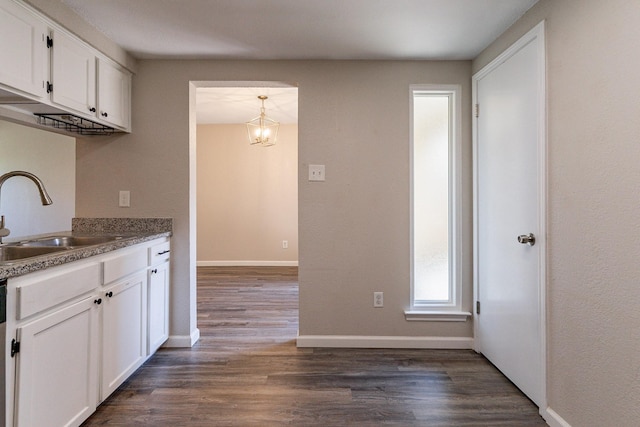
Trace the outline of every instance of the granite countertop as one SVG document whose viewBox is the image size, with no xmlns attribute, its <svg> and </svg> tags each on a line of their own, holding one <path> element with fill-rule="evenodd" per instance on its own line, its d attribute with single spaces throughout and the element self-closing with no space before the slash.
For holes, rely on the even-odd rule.
<svg viewBox="0 0 640 427">
<path fill-rule="evenodd" d="M 31 236 L 22 240 L 30 240 L 52 236 L 118 236 L 117 239 L 103 243 L 92 245 L 74 247 L 70 249 L 39 256 L 9 261 L 0 261 L 0 279 L 14 277 L 79 260 L 159 238 L 172 236 L 172 218 L 73 218 L 72 223 L 72 230 L 67 232 L 49 233 L 37 236 Z"/>
</svg>

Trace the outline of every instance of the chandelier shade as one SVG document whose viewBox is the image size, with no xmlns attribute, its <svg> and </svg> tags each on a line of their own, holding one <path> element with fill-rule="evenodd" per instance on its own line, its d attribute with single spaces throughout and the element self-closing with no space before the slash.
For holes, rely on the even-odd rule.
<svg viewBox="0 0 640 427">
<path fill-rule="evenodd" d="M 266 116 L 265 112 L 264 101 L 269 98 L 263 95 L 257 96 L 261 101 L 260 115 L 246 123 L 249 141 L 250 145 L 269 146 L 275 145 L 280 123 Z"/>
</svg>

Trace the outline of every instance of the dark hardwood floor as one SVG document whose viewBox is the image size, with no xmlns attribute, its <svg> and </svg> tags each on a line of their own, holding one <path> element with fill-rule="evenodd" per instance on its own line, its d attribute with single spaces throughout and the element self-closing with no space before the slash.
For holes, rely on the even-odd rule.
<svg viewBox="0 0 640 427">
<path fill-rule="evenodd" d="M 534 405 L 484 358 L 472 351 L 424 350 L 320 349 L 296 349 L 295 342 L 297 327 L 297 268 L 232 268 L 206 267 L 198 269 L 198 323 L 201 333 L 200 341 L 191 349 L 161 349 L 108 399 L 98 409 L 84 426 L 337 426 L 546 426 Z"/>
</svg>

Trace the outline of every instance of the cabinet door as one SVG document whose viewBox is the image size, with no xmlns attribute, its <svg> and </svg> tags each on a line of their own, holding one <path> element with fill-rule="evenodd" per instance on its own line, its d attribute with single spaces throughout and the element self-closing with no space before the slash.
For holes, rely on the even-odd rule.
<svg viewBox="0 0 640 427">
<path fill-rule="evenodd" d="M 168 339 L 169 333 L 169 318 L 168 314 L 169 306 L 169 262 L 165 262 L 151 268 L 149 273 L 148 288 L 148 355 L 152 354 Z"/>
<path fill-rule="evenodd" d="M 130 125 L 130 90 L 131 82 L 130 75 L 122 69 L 111 63 L 101 59 L 98 62 L 98 91 L 99 119 L 124 129 L 129 129 Z"/>
<path fill-rule="evenodd" d="M 132 373 L 144 362 L 146 354 L 146 292 L 147 278 L 146 271 L 142 271 L 105 289 L 103 293 L 102 330 L 103 343 L 102 344 L 101 401 L 107 397 Z"/>
<path fill-rule="evenodd" d="M 52 80 L 53 84 L 52 101 L 58 104 L 69 108 L 86 116 L 95 116 L 96 108 L 96 57 L 93 51 L 76 39 L 61 31 L 53 31 L 54 42 L 52 56 Z"/>
<path fill-rule="evenodd" d="M 46 38 L 49 33 L 47 25 L 26 9 L 12 1 L 0 1 L 0 83 L 41 98 L 47 96 L 45 83 L 48 75 L 48 50 L 46 44 Z"/>
<path fill-rule="evenodd" d="M 20 343 L 20 351 L 17 355 L 16 390 L 16 425 L 20 427 L 61 426 L 78 426 L 95 410 L 97 401 L 98 312 L 95 297 L 91 297 L 18 328 L 18 336 Z"/>
</svg>

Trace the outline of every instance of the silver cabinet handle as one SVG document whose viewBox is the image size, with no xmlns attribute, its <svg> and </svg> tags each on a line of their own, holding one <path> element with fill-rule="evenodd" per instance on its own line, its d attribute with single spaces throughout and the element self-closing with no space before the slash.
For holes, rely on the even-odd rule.
<svg viewBox="0 0 640 427">
<path fill-rule="evenodd" d="M 527 244 L 531 246 L 535 245 L 536 239 L 533 233 L 529 233 L 528 235 L 519 235 L 517 238 L 519 243 L 523 244 Z"/>
</svg>

